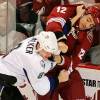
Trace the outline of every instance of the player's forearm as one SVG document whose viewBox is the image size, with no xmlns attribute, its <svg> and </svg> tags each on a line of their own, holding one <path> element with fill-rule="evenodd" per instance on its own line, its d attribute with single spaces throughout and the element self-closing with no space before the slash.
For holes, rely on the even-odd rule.
<svg viewBox="0 0 100 100">
<path fill-rule="evenodd" d="M 80 17 L 81 16 L 77 15 L 71 19 L 71 25 L 73 26 Z"/>
<path fill-rule="evenodd" d="M 76 16 L 75 16 L 71 19 L 72 25 L 73 26 L 78 19 L 85 13 L 84 5 L 79 5 L 81 6 L 77 6 L 76 12 Z"/>
</svg>

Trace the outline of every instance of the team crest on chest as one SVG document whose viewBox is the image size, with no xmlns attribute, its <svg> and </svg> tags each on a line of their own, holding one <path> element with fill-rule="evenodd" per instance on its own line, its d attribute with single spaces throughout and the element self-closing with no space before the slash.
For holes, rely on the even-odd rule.
<svg viewBox="0 0 100 100">
<path fill-rule="evenodd" d="M 43 68 L 45 68 L 45 63 L 42 59 L 40 62 L 40 63 Z"/>
</svg>

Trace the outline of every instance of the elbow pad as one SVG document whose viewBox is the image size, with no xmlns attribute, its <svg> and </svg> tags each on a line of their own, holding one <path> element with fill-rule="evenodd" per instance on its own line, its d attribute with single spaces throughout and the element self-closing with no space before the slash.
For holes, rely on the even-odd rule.
<svg viewBox="0 0 100 100">
<path fill-rule="evenodd" d="M 48 77 L 45 76 L 40 79 L 38 80 L 37 81 L 34 85 L 33 87 L 36 92 L 40 95 L 46 95 L 50 90 L 50 82 L 48 78 Z"/>
</svg>

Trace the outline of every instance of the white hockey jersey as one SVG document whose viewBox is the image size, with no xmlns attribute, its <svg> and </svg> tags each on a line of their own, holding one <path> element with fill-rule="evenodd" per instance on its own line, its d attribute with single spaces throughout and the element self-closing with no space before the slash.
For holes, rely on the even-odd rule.
<svg viewBox="0 0 100 100">
<path fill-rule="evenodd" d="M 49 92 L 50 88 L 50 82 L 48 78 L 48 77 L 45 76 L 45 72 L 46 73 L 56 65 L 56 63 L 48 60 L 44 60 L 36 51 L 36 46 L 38 39 L 37 41 L 36 35 L 35 37 L 31 37 L 19 43 L 19 45 L 14 48 L 8 55 L 0 60 L 0 73 L 1 73 L 14 76 L 17 78 L 17 85 L 22 82 L 26 80 L 27 78 L 24 71 L 25 70 L 27 74 L 29 80 L 33 88 L 38 94 L 43 95 L 44 95 Z"/>
</svg>

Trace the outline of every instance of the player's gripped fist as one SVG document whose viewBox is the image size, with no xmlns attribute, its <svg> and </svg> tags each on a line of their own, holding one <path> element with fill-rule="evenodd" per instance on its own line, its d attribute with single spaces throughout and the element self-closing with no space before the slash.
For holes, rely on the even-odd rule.
<svg viewBox="0 0 100 100">
<path fill-rule="evenodd" d="M 57 64 L 61 64 L 63 59 L 61 55 L 54 55 L 54 60 Z"/>
<path fill-rule="evenodd" d="M 64 69 L 62 70 L 61 70 L 58 77 L 59 83 L 65 82 L 68 81 L 69 77 L 68 71 Z"/>
</svg>

